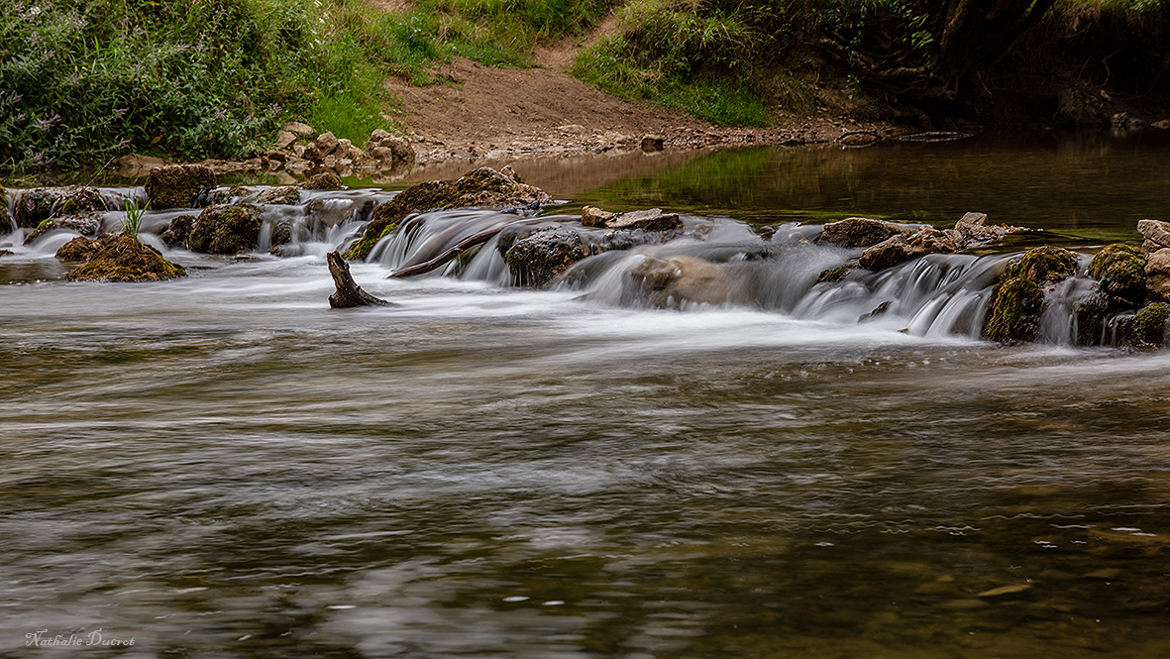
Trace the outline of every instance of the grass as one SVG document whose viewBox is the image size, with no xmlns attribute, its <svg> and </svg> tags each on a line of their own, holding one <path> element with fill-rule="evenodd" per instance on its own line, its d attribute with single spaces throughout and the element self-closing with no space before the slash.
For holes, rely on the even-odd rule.
<svg viewBox="0 0 1170 659">
<path fill-rule="evenodd" d="M 126 235 L 136 239 L 140 231 L 142 218 L 149 204 L 139 206 L 136 199 L 131 198 L 127 200 L 124 217 L 120 223 L 121 232 Z"/>
</svg>

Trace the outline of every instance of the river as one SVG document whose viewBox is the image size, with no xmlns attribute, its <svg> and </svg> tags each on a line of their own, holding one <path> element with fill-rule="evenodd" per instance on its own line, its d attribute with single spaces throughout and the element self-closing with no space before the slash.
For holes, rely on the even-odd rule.
<svg viewBox="0 0 1170 659">
<path fill-rule="evenodd" d="M 0 417 L 0 558 L 0 651 L 33 656 L 31 633 L 105 639 L 84 656 L 759 656 L 895 657 L 1162 656 L 1170 652 L 1165 626 L 1170 609 L 1170 353 L 1075 347 L 1057 331 L 1040 344 L 1002 348 L 950 330 L 929 295 L 912 292 L 924 265 L 908 265 L 894 295 L 904 308 L 874 322 L 855 321 L 877 298 L 812 304 L 809 278 L 837 256 L 801 251 L 799 221 L 866 215 L 944 223 L 971 209 L 1035 230 L 1011 246 L 1056 242 L 1084 249 L 1131 236 L 1140 217 L 1170 218 L 1165 146 L 1107 142 L 903 146 L 862 149 L 754 149 L 609 167 L 560 170 L 518 162 L 517 171 L 569 203 L 549 215 L 600 202 L 619 209 L 656 205 L 716 223 L 720 245 L 766 243 L 804 265 L 759 285 L 773 304 L 652 309 L 626 303 L 603 272 L 572 288 L 537 291 L 508 286 L 488 248 L 455 276 L 384 279 L 408 249 L 351 266 L 358 283 L 399 306 L 330 312 L 324 256 L 348 227 L 317 227 L 302 256 L 234 261 L 167 250 L 192 273 L 188 279 L 143 284 L 67 284 L 51 253 L 67 236 L 51 236 L 0 263 Z M 433 226 L 498 217 L 486 211 L 453 211 L 418 220 Z M 1001 257 L 990 253 L 929 266 L 968 273 Z M 320 193 L 340 209 L 386 192 Z"/>
</svg>

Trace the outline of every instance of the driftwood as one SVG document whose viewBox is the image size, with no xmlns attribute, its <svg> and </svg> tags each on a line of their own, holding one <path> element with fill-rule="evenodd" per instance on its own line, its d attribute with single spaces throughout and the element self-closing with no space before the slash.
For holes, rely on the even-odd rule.
<svg viewBox="0 0 1170 659">
<path fill-rule="evenodd" d="M 345 308 L 374 305 L 390 305 L 391 303 L 368 294 L 357 285 L 350 273 L 349 265 L 341 256 L 337 250 L 327 255 L 328 266 L 337 290 L 329 296 L 330 308 Z"/>
<path fill-rule="evenodd" d="M 530 225 L 548 222 L 547 218 L 511 223 L 494 227 L 468 237 L 429 260 L 402 268 L 390 274 L 387 278 L 401 278 L 425 273 L 433 270 L 455 258 L 465 250 L 488 241 L 506 228 L 520 224 Z"/>
</svg>

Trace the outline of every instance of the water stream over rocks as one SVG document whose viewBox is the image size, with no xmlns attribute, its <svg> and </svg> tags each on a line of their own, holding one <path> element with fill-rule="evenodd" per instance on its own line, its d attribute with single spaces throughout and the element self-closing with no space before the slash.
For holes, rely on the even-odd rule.
<svg viewBox="0 0 1170 659">
<path fill-rule="evenodd" d="M 1076 276 L 1046 288 L 1039 342 L 1005 348 L 978 339 L 994 280 L 1023 247 L 926 256 L 891 268 L 816 281 L 861 252 L 813 242 L 821 227 L 784 220 L 764 227 L 725 214 L 685 213 L 673 238 L 597 253 L 577 261 L 546 290 L 520 287 L 500 248 L 536 222 L 580 228 L 577 205 L 547 206 L 538 216 L 469 209 L 414 213 L 351 269 L 361 287 L 398 305 L 329 312 L 325 254 L 357 239 L 373 208 L 395 193 L 378 189 L 300 192 L 298 204 L 262 206 L 262 238 L 251 254 L 214 256 L 168 247 L 157 235 L 187 209 L 146 212 L 142 239 L 188 269 L 188 278 L 137 284 L 66 283 L 54 252 L 77 233 L 52 231 L 24 246 L 27 227 L 0 238 L 0 328 L 0 538 L 5 574 L 0 589 L 0 649 L 27 655 L 26 633 L 133 638 L 133 648 L 92 647 L 93 656 L 481 656 L 491 653 L 526 656 L 1021 656 L 1029 654 L 1156 656 L 1168 653 L 1170 518 L 1170 354 L 1113 349 L 1108 327 L 1086 348 L 1072 307 L 1095 290 L 1084 249 Z M 515 225 L 437 270 L 404 280 L 386 276 L 501 223 Z M 294 227 L 280 257 L 268 255 L 274 226 Z M 129 187 L 101 190 L 115 208 L 144 193 Z M 245 202 L 263 188 L 218 190 Z M 121 211 L 102 213 L 103 229 L 117 228 Z M 599 228 L 584 244 L 617 240 Z"/>
</svg>

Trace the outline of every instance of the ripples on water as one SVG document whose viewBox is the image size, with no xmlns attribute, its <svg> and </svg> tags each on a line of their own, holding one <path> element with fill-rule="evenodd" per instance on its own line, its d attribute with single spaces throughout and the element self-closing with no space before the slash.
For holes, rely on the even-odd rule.
<svg viewBox="0 0 1170 659">
<path fill-rule="evenodd" d="M 582 300 L 578 291 L 534 292 L 451 278 L 385 280 L 382 265 L 354 264 L 353 274 L 365 288 L 401 307 L 330 313 L 322 243 L 310 256 L 196 269 L 190 279 L 138 285 L 43 282 L 3 287 L 0 350 L 0 427 L 2 431 L 0 637 L 6 650 L 20 655 L 26 632 L 94 630 L 135 641 L 142 656 L 484 656 L 697 656 L 1017 656 L 1042 653 L 1154 656 L 1167 653 L 1170 469 L 1170 356 L 1044 346 L 1002 349 L 961 338 L 907 336 L 894 325 L 833 323 L 750 309 L 641 310 Z"/>
</svg>

